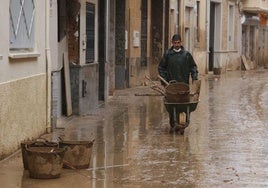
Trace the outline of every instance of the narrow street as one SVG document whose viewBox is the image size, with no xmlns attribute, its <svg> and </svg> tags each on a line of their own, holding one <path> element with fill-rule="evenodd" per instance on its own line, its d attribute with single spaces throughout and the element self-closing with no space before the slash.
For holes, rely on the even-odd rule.
<svg viewBox="0 0 268 188">
<path fill-rule="evenodd" d="M 200 101 L 196 109 L 191 115 L 191 121 L 189 127 L 185 129 L 184 136 L 170 131 L 167 113 L 161 96 L 137 96 L 137 94 L 156 93 L 146 86 L 116 91 L 115 96 L 109 100 L 107 105 L 96 110 L 86 116 L 74 117 L 66 123 L 65 129 L 58 129 L 52 134 L 42 136 L 57 141 L 58 135 L 65 139 L 72 139 L 85 140 L 95 138 L 90 168 L 83 170 L 77 170 L 63 169 L 60 178 L 56 179 L 42 180 L 29 178 L 29 172 L 24 170 L 20 151 L 7 159 L 0 162 L 0 186 L 4 188 L 42 188 L 46 187 L 53 188 L 77 188 L 117 188 L 122 187 L 127 188 L 186 187 L 190 188 L 197 187 L 203 188 L 208 187 L 244 187 L 253 188 L 268 187 L 268 92 L 268 69 L 260 69 L 246 72 L 236 71 L 228 72 L 220 76 L 212 75 L 199 76 L 202 81 Z"/>
</svg>

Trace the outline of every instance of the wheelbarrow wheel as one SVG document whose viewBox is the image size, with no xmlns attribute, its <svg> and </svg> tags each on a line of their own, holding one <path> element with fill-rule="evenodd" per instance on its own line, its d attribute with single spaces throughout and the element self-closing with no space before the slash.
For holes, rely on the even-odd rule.
<svg viewBox="0 0 268 188">
<path fill-rule="evenodd" d="M 184 129 L 186 128 L 182 127 L 180 126 L 182 125 L 177 125 L 172 128 L 173 131 L 182 135 L 184 134 Z"/>
</svg>

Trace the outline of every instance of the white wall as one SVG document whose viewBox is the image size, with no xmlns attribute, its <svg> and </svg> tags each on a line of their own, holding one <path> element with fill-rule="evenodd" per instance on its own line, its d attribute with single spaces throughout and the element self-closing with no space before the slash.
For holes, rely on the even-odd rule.
<svg viewBox="0 0 268 188">
<path fill-rule="evenodd" d="M 13 53 L 13 55 L 18 52 L 10 53 L 9 48 L 9 0 L 1 0 L 0 24 L 0 54 L 2 54 L 2 61 L 0 58 L 0 141 L 0 159 L 18 149 L 21 141 L 28 139 L 35 138 L 46 131 L 46 116 L 47 102 L 46 77 L 45 34 L 46 27 L 45 26 L 45 13 L 46 1 L 35 1 L 36 5 L 35 18 L 35 42 L 34 53 L 39 55 L 33 58 L 32 53 L 21 53 L 19 54 L 27 57 L 21 58 L 10 58 Z"/>
<path fill-rule="evenodd" d="M 0 17 L 1 23 L 0 29 L 1 35 L 1 39 L 0 48 L 2 52 L 4 62 L 0 66 L 1 66 L 0 71 L 0 83 L 18 79 L 39 74 L 44 74 L 46 69 L 45 63 L 37 63 L 40 62 L 44 62 L 45 60 L 45 20 L 45 1 L 36 1 L 36 16 L 35 21 L 36 19 L 35 36 L 35 52 L 42 54 L 37 58 L 30 58 L 32 59 L 27 58 L 14 60 L 9 60 L 9 24 L 9 0 L 1 0 L 1 8 L 1 12 L 2 16 Z"/>
</svg>

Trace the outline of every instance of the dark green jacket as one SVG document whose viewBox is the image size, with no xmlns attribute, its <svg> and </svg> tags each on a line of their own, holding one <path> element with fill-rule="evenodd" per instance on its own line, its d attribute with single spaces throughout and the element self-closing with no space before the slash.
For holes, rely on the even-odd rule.
<svg viewBox="0 0 268 188">
<path fill-rule="evenodd" d="M 158 71 L 160 76 L 164 78 L 167 81 L 175 80 L 178 82 L 183 82 L 189 84 L 189 77 L 191 74 L 192 80 L 198 80 L 198 73 L 197 66 L 191 54 L 182 47 L 180 52 L 175 52 L 172 46 L 170 49 L 165 52 L 158 66 Z"/>
</svg>

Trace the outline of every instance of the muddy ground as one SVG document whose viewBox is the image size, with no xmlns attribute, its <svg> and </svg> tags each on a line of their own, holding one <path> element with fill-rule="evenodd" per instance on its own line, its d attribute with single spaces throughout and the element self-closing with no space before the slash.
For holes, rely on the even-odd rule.
<svg viewBox="0 0 268 188">
<path fill-rule="evenodd" d="M 167 113 L 161 96 L 152 95 L 156 93 L 147 86 L 115 91 L 115 96 L 110 98 L 108 104 L 87 115 L 78 117 L 71 117 L 64 125 L 64 129 L 57 129 L 54 133 L 42 136 L 57 142 L 59 136 L 65 139 L 88 140 L 95 138 L 89 169 L 80 170 L 62 169 L 60 178 L 44 180 L 29 178 L 29 172 L 24 170 L 20 151 L 0 163 L 0 177 L 1 187 L 41 188 L 45 187 L 54 188 L 58 187 L 71 188 L 77 187 L 82 188 L 94 188 L 105 187 L 109 188 L 170 187 L 251 187 L 249 188 L 268 187 L 268 79 L 268 70 L 256 70 L 244 72 L 236 71 L 217 76 L 211 75 L 199 76 L 202 81 L 200 100 L 196 110 L 191 113 L 190 125 L 185 130 L 184 136 L 170 130 Z M 139 96 L 144 95 L 150 94 L 152 96 Z"/>
</svg>

